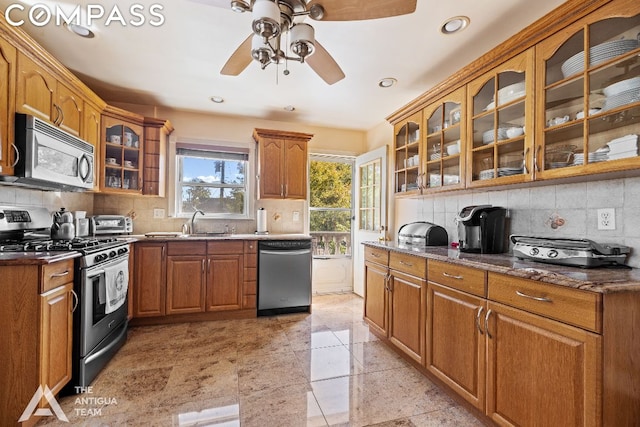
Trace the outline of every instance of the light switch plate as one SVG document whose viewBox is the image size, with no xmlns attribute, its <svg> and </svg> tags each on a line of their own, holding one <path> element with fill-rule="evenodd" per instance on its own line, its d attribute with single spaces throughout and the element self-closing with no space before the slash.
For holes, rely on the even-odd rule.
<svg viewBox="0 0 640 427">
<path fill-rule="evenodd" d="M 293 222 L 299 222 L 300 220 L 300 212 L 298 211 L 293 211 Z"/>
<path fill-rule="evenodd" d="M 153 211 L 153 218 L 156 219 L 160 219 L 165 217 L 165 210 L 160 208 L 155 208 Z"/>
</svg>

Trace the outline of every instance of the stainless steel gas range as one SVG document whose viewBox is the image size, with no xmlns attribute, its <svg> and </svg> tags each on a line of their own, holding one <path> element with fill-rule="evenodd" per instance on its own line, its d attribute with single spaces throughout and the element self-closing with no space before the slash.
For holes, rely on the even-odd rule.
<svg viewBox="0 0 640 427">
<path fill-rule="evenodd" d="M 87 387 L 126 341 L 128 321 L 128 308 L 127 293 L 129 278 L 129 244 L 125 240 L 112 237 L 97 238 L 93 237 L 84 237 L 67 240 L 53 240 L 50 236 L 50 228 L 52 224 L 52 216 L 46 208 L 0 206 L 0 252 L 62 252 L 75 251 L 82 255 L 75 260 L 75 275 L 74 290 L 78 297 L 78 305 L 74 311 L 73 340 L 72 380 L 63 392 L 67 394 L 77 392 L 76 387 Z"/>
</svg>

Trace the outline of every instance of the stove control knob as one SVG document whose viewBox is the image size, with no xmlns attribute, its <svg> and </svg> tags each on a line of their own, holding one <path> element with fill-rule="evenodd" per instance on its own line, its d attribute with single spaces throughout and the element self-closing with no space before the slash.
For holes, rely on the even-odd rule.
<svg viewBox="0 0 640 427">
<path fill-rule="evenodd" d="M 539 249 L 537 248 L 532 248 L 529 253 L 531 254 L 529 255 L 535 256 L 539 254 Z"/>
<path fill-rule="evenodd" d="M 547 255 L 548 255 L 549 258 L 556 258 L 558 255 L 558 251 L 553 249 L 549 251 Z"/>
<path fill-rule="evenodd" d="M 107 255 L 105 254 L 99 254 L 94 257 L 95 262 L 100 262 L 106 259 L 107 257 Z"/>
<path fill-rule="evenodd" d="M 128 252 L 128 248 L 121 248 L 119 249 L 118 250 L 118 254 L 120 255 L 124 254 Z"/>
<path fill-rule="evenodd" d="M 115 257 L 117 254 L 115 250 L 111 250 L 113 251 L 110 251 L 108 256 L 111 258 Z"/>
</svg>

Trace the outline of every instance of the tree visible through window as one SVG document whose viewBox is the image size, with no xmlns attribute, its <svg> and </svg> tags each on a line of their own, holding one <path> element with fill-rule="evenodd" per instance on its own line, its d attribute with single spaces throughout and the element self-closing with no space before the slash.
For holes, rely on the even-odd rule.
<svg viewBox="0 0 640 427">
<path fill-rule="evenodd" d="M 353 163 L 352 158 L 344 158 L 321 156 L 312 156 L 310 164 L 310 231 L 315 240 L 315 255 L 323 255 L 338 256 L 351 254 L 352 191 Z"/>
<path fill-rule="evenodd" d="M 197 210 L 202 210 L 206 215 L 231 217 L 247 215 L 247 184 L 246 180 L 248 163 L 248 153 L 231 152 L 195 149 L 177 148 L 178 174 L 176 196 L 179 197 L 178 204 L 179 213 L 191 213 Z"/>
</svg>

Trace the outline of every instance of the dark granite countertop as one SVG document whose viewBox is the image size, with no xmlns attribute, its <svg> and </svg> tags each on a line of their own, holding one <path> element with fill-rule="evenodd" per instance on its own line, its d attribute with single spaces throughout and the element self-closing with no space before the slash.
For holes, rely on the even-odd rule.
<svg viewBox="0 0 640 427">
<path fill-rule="evenodd" d="M 142 242 L 147 241 L 189 241 L 236 240 L 307 240 L 311 239 L 311 236 L 307 234 L 268 234 L 264 235 L 252 234 L 206 234 L 184 235 L 178 232 L 172 234 L 170 233 L 164 233 L 153 236 L 147 234 L 122 236 L 134 241 L 138 241 Z"/>
<path fill-rule="evenodd" d="M 59 251 L 44 251 L 42 252 L 0 252 L 0 266 L 17 265 L 36 265 L 49 264 L 82 256 L 79 252 L 71 251 L 57 252 Z"/>
<path fill-rule="evenodd" d="M 607 293 L 629 291 L 640 292 L 640 269 L 621 267 L 613 267 L 591 268 L 587 269 L 521 260 L 508 254 L 477 254 L 461 252 L 456 249 L 450 249 L 446 247 L 410 248 L 391 242 L 363 242 L 367 246 L 382 248 L 398 252 L 461 265 L 538 281 L 584 290 L 602 293 Z"/>
</svg>

